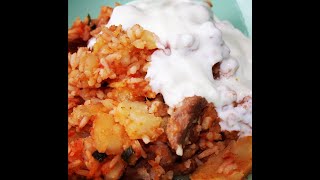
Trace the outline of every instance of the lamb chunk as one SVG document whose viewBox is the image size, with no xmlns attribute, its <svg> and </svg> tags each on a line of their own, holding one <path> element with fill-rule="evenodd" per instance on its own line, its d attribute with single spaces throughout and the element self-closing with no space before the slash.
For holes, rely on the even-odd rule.
<svg viewBox="0 0 320 180">
<path fill-rule="evenodd" d="M 182 155 L 183 153 L 182 148 L 188 143 L 190 138 L 190 134 L 196 135 L 195 134 L 197 133 L 190 133 L 192 129 L 198 121 L 203 111 L 207 104 L 207 102 L 205 98 L 198 96 L 192 96 L 194 97 L 189 97 L 184 99 L 181 106 L 177 108 L 173 114 L 172 115 L 167 124 L 166 132 L 168 139 L 169 142 L 172 149 L 176 150 L 177 155 Z"/>
</svg>

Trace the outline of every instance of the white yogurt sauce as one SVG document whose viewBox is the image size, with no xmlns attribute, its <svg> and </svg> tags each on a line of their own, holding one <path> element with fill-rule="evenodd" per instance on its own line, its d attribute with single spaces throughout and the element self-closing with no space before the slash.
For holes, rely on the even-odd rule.
<svg viewBox="0 0 320 180">
<path fill-rule="evenodd" d="M 210 102 L 214 103 L 219 116 L 222 120 L 220 123 L 222 130 L 239 130 L 241 136 L 251 135 L 252 119 L 252 115 L 251 100 L 243 104 L 236 107 L 231 106 L 233 101 L 240 102 L 244 97 L 251 96 L 252 92 L 251 87 L 252 73 L 251 40 L 245 37 L 240 31 L 236 29 L 229 23 L 225 22 L 215 21 L 212 11 L 206 2 L 191 0 L 136 0 L 124 5 L 115 7 L 110 20 L 107 25 L 108 27 L 112 25 L 122 25 L 123 29 L 128 29 L 137 23 L 145 29 L 155 33 L 159 38 L 157 44 L 159 49 L 152 54 L 151 59 L 151 64 L 148 70 L 146 78 L 149 78 L 152 90 L 163 95 L 166 104 L 171 107 L 176 107 L 184 98 L 196 95 L 204 97 Z M 221 61 L 221 75 L 219 80 L 213 79 L 212 70 L 212 66 Z M 89 45 L 94 45 L 94 39 Z"/>
</svg>

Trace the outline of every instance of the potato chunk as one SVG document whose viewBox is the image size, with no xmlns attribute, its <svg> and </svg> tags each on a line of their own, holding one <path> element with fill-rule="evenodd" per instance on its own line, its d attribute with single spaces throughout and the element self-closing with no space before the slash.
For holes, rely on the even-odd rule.
<svg viewBox="0 0 320 180">
<path fill-rule="evenodd" d="M 115 122 L 113 116 L 109 114 L 103 113 L 98 113 L 94 119 L 92 136 L 94 140 L 95 146 L 100 153 L 104 152 L 108 154 L 118 154 L 122 152 L 126 144 L 128 144 L 129 139 L 125 131 L 123 126 Z"/>
<path fill-rule="evenodd" d="M 124 101 L 118 105 L 115 111 L 115 120 L 125 127 L 125 129 L 130 139 L 142 139 L 146 144 L 147 142 L 155 140 L 161 133 L 162 135 L 163 130 L 160 126 L 162 119 L 161 117 L 157 117 L 153 114 L 148 113 L 148 108 L 146 104 L 142 102 L 138 102 Z"/>
</svg>

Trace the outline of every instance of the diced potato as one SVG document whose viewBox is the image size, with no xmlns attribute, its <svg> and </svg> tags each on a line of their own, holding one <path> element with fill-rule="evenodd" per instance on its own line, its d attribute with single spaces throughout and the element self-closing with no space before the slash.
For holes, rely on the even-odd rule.
<svg viewBox="0 0 320 180">
<path fill-rule="evenodd" d="M 142 102 L 138 102 L 124 101 L 118 105 L 115 111 L 115 120 L 125 127 L 125 129 L 131 140 L 132 139 L 142 139 L 146 142 L 155 140 L 158 136 L 162 134 L 163 130 L 160 126 L 162 119 L 161 117 L 157 117 L 153 114 L 148 113 L 148 108 L 146 104 Z"/>
<path fill-rule="evenodd" d="M 115 122 L 113 116 L 109 114 L 103 113 L 98 113 L 95 118 L 93 125 L 93 131 L 92 135 L 94 140 L 95 146 L 100 153 L 106 152 L 108 154 L 118 154 L 122 152 L 123 150 L 124 145 L 128 143 L 128 137 L 123 127 L 119 124 Z"/>
</svg>

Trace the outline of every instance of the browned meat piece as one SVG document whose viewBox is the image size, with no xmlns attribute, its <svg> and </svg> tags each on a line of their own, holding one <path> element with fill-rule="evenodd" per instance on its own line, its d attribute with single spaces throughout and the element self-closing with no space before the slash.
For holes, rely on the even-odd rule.
<svg viewBox="0 0 320 180">
<path fill-rule="evenodd" d="M 224 141 L 225 140 L 234 140 L 238 139 L 239 136 L 238 135 L 239 131 L 230 131 L 232 132 L 227 131 L 223 131 L 222 133 Z"/>
<path fill-rule="evenodd" d="M 235 180 L 239 180 L 245 178 L 250 172 L 252 168 L 252 136 L 248 136 L 239 139 L 236 141 L 232 140 L 226 148 L 216 156 L 211 156 L 204 164 L 197 168 L 197 170 L 190 176 L 191 180 L 204 179 L 220 180 L 222 179 Z"/>
<path fill-rule="evenodd" d="M 149 162 L 152 161 L 156 162 L 154 161 L 160 157 L 159 165 L 163 168 L 165 168 L 167 171 L 172 169 L 176 165 L 172 163 L 176 162 L 175 161 L 177 156 L 171 152 L 171 150 L 167 144 L 160 141 L 150 143 L 144 147 L 145 150 L 147 154 L 147 158 L 145 159 L 140 158 L 135 166 L 129 166 L 127 167 L 123 176 L 121 179 L 137 179 L 141 180 L 154 179 L 152 176 L 154 175 L 156 168 L 152 168 L 152 167 Z"/>
<path fill-rule="evenodd" d="M 194 172 L 197 167 L 197 164 L 195 160 L 193 159 L 189 159 L 179 164 L 175 165 L 173 171 L 174 171 L 174 175 L 184 175 L 189 174 L 193 172 Z"/>
<path fill-rule="evenodd" d="M 189 133 L 190 133 L 188 139 L 187 141 L 186 139 L 186 144 L 184 145 L 189 145 L 195 143 L 199 140 L 200 136 L 201 128 L 201 126 L 198 122 L 198 124 L 193 126 Z"/>
<path fill-rule="evenodd" d="M 220 77 L 220 66 L 221 62 L 216 63 L 212 68 L 212 71 L 214 79 L 219 79 Z"/>
<path fill-rule="evenodd" d="M 184 150 L 184 153 L 182 157 L 182 160 L 186 160 L 191 158 L 199 149 L 199 146 L 196 144 L 192 144 L 187 146 L 186 146 Z"/>
<path fill-rule="evenodd" d="M 68 52 L 73 53 L 77 51 L 78 49 L 78 47 L 86 47 L 87 45 L 87 41 L 85 41 L 81 38 L 77 38 L 79 39 L 71 40 L 69 41 L 68 39 Z"/>
<path fill-rule="evenodd" d="M 199 117 L 202 113 L 203 109 L 207 106 L 207 102 L 204 97 L 196 96 L 192 96 L 194 97 L 189 97 L 184 99 L 181 106 L 177 108 L 169 120 L 167 124 L 166 132 L 168 140 L 172 149 L 176 150 L 177 155 L 181 155 L 183 154 L 182 149 L 187 142 L 189 142 L 190 131 L 198 121 Z"/>
<path fill-rule="evenodd" d="M 208 103 L 208 104 L 205 108 L 201 117 L 200 121 L 201 127 L 202 125 L 202 130 L 207 130 L 211 127 L 213 126 L 211 125 L 218 123 L 219 121 L 218 115 L 213 104 L 214 103 Z"/>
<path fill-rule="evenodd" d="M 158 141 L 154 144 L 150 145 L 148 150 L 148 154 L 151 153 L 155 155 L 161 157 L 160 164 L 160 165 L 164 167 L 172 164 L 174 161 L 175 160 L 174 157 L 171 152 L 168 146 L 164 143 Z"/>
<path fill-rule="evenodd" d="M 150 172 L 151 167 L 147 161 L 146 159 L 140 159 L 136 166 L 128 166 L 125 171 L 121 179 L 124 180 L 140 180 L 151 179 L 149 174 Z"/>
</svg>

